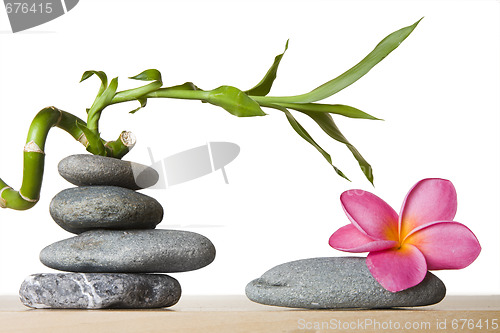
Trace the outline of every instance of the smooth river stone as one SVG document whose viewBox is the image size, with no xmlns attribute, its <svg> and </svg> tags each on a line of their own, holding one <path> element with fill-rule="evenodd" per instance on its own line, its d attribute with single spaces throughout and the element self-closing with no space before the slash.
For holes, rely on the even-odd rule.
<svg viewBox="0 0 500 333">
<path fill-rule="evenodd" d="M 161 204 L 155 199 L 132 190 L 114 186 L 88 186 L 67 189 L 60 192 L 53 198 L 50 204 L 50 213 L 52 217 L 59 226 L 68 231 L 76 234 L 97 228 L 116 229 L 154 229 L 158 223 L 160 223 L 163 217 L 163 209 Z"/>
<path fill-rule="evenodd" d="M 211 263 L 215 258 L 215 247 L 209 239 L 199 234 L 186 231 L 155 229 L 157 230 L 129 230 L 125 231 L 99 230 L 88 231 L 77 236 L 54 243 L 43 249 L 40 254 L 40 260 L 44 265 L 58 270 L 76 272 L 100 272 L 105 273 L 109 272 L 132 273 L 167 273 L 191 271 L 201 268 Z"/>
<path fill-rule="evenodd" d="M 297 308 L 326 309 L 349 308 L 381 308 L 426 306 L 440 302 L 446 294 L 446 289 L 442 281 L 430 272 L 420 284 L 411 288 L 395 293 L 390 292 L 385 289 L 373 278 L 366 265 L 366 258 L 354 257 L 327 257 L 325 258 L 313 258 L 289 262 L 277 266 L 264 273 L 261 278 L 251 281 L 246 288 L 246 294 L 249 299 L 260 304 Z"/>
<path fill-rule="evenodd" d="M 58 170 L 61 176 L 72 184 L 79 186 L 85 186 L 106 185 L 123 187 L 135 190 L 150 187 L 156 184 L 160 176 L 155 169 L 144 165 L 114 158 L 88 154 L 70 155 L 59 162 L 58 166 Z"/>
<path fill-rule="evenodd" d="M 177 303 L 181 295 L 181 287 L 177 280 L 167 275 L 155 274 L 123 274 L 113 273 L 109 274 L 97 273 L 60 273 L 56 274 L 36 274 L 28 276 L 22 284 L 19 293 L 22 304 L 34 308 L 85 309 L 121 308 L 152 308 L 169 307 Z"/>
</svg>

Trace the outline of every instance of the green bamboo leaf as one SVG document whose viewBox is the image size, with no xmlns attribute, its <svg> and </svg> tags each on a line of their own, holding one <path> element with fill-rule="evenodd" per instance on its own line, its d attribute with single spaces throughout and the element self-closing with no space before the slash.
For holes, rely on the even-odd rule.
<svg viewBox="0 0 500 333">
<path fill-rule="evenodd" d="M 300 111 L 310 117 L 321 127 L 324 132 L 334 139 L 346 145 L 353 155 L 358 162 L 362 171 L 366 177 L 370 182 L 373 186 L 373 171 L 371 166 L 363 157 L 359 152 L 345 137 L 340 131 L 333 120 L 330 114 L 326 113 L 320 113 L 305 111 Z"/>
<path fill-rule="evenodd" d="M 112 79 L 109 85 L 100 96 L 97 97 L 93 104 L 88 112 L 88 128 L 95 131 L 98 127 L 97 125 L 102 111 L 105 107 L 109 105 L 115 95 L 118 85 L 118 77 Z"/>
<path fill-rule="evenodd" d="M 274 108 L 279 110 L 285 113 L 287 119 L 292 127 L 296 132 L 300 136 L 319 151 L 327 161 L 334 169 L 337 174 L 342 177 L 349 181 L 350 181 L 341 170 L 336 167 L 333 163 L 330 155 L 320 146 L 315 141 L 310 135 L 303 127 L 287 109 L 279 105 L 273 104 L 267 104 L 263 106 Z"/>
<path fill-rule="evenodd" d="M 154 69 L 148 69 L 135 76 L 131 77 L 128 78 L 132 79 L 146 81 L 162 81 L 161 74 L 158 70 Z"/>
<path fill-rule="evenodd" d="M 84 73 L 80 81 L 81 82 L 82 82 L 87 79 L 94 75 L 98 76 L 103 84 L 103 85 L 107 86 L 107 78 L 106 74 L 102 71 L 98 71 L 90 70 L 85 72 Z"/>
<path fill-rule="evenodd" d="M 287 40 L 284 52 L 281 54 L 276 56 L 274 62 L 264 77 L 256 86 L 249 90 L 245 91 L 246 94 L 254 96 L 264 96 L 268 94 L 276 78 L 277 74 L 278 67 L 283 56 L 288 48 L 288 40 Z"/>
<path fill-rule="evenodd" d="M 401 29 L 392 33 L 382 40 L 366 57 L 353 67 L 344 73 L 328 82 L 305 94 L 295 96 L 279 97 L 270 97 L 266 100 L 271 103 L 279 103 L 283 102 L 292 103 L 308 103 L 321 100 L 333 95 L 355 82 L 371 70 L 376 65 L 400 45 L 411 33 L 419 23 L 421 19 L 412 25 Z"/>
<path fill-rule="evenodd" d="M 107 76 L 103 71 L 97 71 L 91 70 L 84 72 L 80 81 L 80 83 L 94 75 L 98 76 L 101 81 L 101 85 L 99 90 L 97 94 L 96 100 L 104 92 L 108 85 Z M 87 113 L 88 113 L 90 109 L 88 108 L 86 109 Z"/>
<path fill-rule="evenodd" d="M 81 123 L 77 121 L 76 124 L 79 129 L 84 133 L 86 138 L 89 143 L 86 149 L 93 154 L 97 155 L 106 156 L 106 150 L 99 136 L 89 129 L 88 127 Z"/>
<path fill-rule="evenodd" d="M 308 103 L 278 103 L 286 108 L 293 109 L 299 111 L 319 112 L 336 114 L 351 118 L 367 119 L 374 120 L 381 120 L 362 111 L 356 108 L 350 106 L 338 104 L 330 104 Z"/>
<path fill-rule="evenodd" d="M 137 108 L 129 112 L 129 113 L 133 114 L 140 110 L 140 109 L 145 107 L 147 103 L 147 98 L 138 98 L 137 100 L 140 104 L 141 105 Z"/>
<path fill-rule="evenodd" d="M 266 115 L 262 110 L 257 102 L 252 99 L 242 91 L 232 86 L 222 86 L 207 93 L 206 101 L 212 104 L 223 108 L 230 113 L 236 116 L 241 117 L 263 116 Z"/>
<path fill-rule="evenodd" d="M 114 96 L 116 92 L 118 85 L 118 79 L 117 77 L 112 79 L 109 85 L 102 94 L 102 95 L 98 97 L 97 101 L 98 109 L 106 106 L 110 103 Z M 92 107 L 91 110 L 92 112 Z"/>
</svg>

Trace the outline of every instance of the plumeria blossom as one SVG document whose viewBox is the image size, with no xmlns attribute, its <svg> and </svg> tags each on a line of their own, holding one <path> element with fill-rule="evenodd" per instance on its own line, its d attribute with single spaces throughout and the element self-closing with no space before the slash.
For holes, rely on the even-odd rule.
<svg viewBox="0 0 500 333">
<path fill-rule="evenodd" d="M 342 207 L 352 223 L 337 230 L 329 239 L 329 245 L 338 250 L 349 252 L 369 252 L 366 261 L 367 267 L 375 279 L 386 289 L 392 292 L 400 291 L 417 285 L 424 279 L 428 270 L 459 269 L 467 267 L 476 259 L 482 249 L 474 234 L 464 225 L 453 221 L 457 208 L 457 196 L 454 186 L 450 181 L 442 179 L 425 179 L 418 182 L 409 192 L 404 200 L 399 216 L 387 203 L 372 193 L 360 190 L 345 191 L 341 196 Z"/>
</svg>

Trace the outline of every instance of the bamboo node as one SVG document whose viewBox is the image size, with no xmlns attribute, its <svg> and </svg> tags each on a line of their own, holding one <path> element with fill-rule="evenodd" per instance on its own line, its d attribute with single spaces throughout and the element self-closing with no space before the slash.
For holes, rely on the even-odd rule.
<svg viewBox="0 0 500 333">
<path fill-rule="evenodd" d="M 105 142 L 104 147 L 108 148 L 111 152 L 111 153 L 113 152 L 113 148 L 108 144 L 112 143 L 112 141 L 106 141 L 106 144 Z"/>
<path fill-rule="evenodd" d="M 62 110 L 59 109 L 53 106 L 49 107 L 54 110 L 59 112 L 59 116 L 57 121 L 55 125 L 53 126 L 59 127 L 59 125 L 62 119 L 63 115 L 63 114 Z"/>
<path fill-rule="evenodd" d="M 7 207 L 6 198 L 5 200 L 2 196 L 3 191 L 8 189 L 12 190 L 12 188 L 8 186 L 5 187 L 1 189 L 0 190 L 0 207 L 3 208 L 7 208 Z"/>
<path fill-rule="evenodd" d="M 36 153 L 45 154 L 45 153 L 33 140 L 29 142 L 24 146 L 24 152 L 32 152 Z"/>
<path fill-rule="evenodd" d="M 22 199 L 29 202 L 35 203 L 39 201 L 38 197 L 37 199 L 31 199 L 25 196 L 19 191 L 20 192 L 18 192 Z"/>
<path fill-rule="evenodd" d="M 88 139 L 86 137 L 84 133 L 83 132 L 77 140 L 78 141 L 83 145 L 86 147 L 89 145 Z"/>
</svg>

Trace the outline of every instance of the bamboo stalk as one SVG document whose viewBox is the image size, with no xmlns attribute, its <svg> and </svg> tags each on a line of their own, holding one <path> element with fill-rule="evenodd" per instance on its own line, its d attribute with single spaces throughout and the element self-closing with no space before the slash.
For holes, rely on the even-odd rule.
<svg viewBox="0 0 500 333">
<path fill-rule="evenodd" d="M 130 113 L 134 113 L 145 106 L 148 98 L 169 98 L 201 101 L 221 107 L 233 115 L 240 117 L 266 116 L 261 107 L 270 107 L 284 111 L 292 127 L 300 136 L 315 147 L 332 166 L 331 156 L 318 145 L 287 109 L 295 109 L 313 118 L 324 132 L 334 139 L 347 145 L 355 157 L 368 180 L 373 184 L 373 177 L 370 166 L 353 146 L 346 140 L 330 117 L 330 112 L 353 118 L 378 119 L 355 108 L 343 105 L 334 105 L 313 103 L 329 97 L 350 85 L 362 77 L 394 50 L 409 36 L 421 20 L 412 25 L 398 30 L 385 37 L 369 54 L 353 67 L 337 77 L 305 94 L 290 96 L 267 96 L 276 77 L 277 70 L 283 54 L 278 55 L 263 79 L 253 88 L 245 92 L 231 86 L 224 85 L 212 90 L 202 90 L 189 81 L 181 85 L 161 88 L 163 84 L 161 74 L 157 69 L 149 69 L 129 79 L 151 82 L 141 87 L 117 92 L 118 78 L 113 78 L 109 83 L 106 74 L 101 71 L 85 71 L 80 82 L 96 75 L 102 82 L 93 104 L 87 111 L 87 123 L 73 115 L 53 107 L 47 107 L 38 113 L 31 124 L 24 150 L 24 160 L 23 181 L 20 190 L 16 192 L 0 178 L 0 207 L 23 210 L 31 208 L 39 200 L 44 168 L 46 138 L 51 128 L 55 126 L 64 130 L 85 146 L 87 150 L 93 154 L 121 158 L 135 145 L 135 139 L 130 132 L 122 132 L 117 140 L 108 142 L 101 139 L 99 131 L 99 121 L 103 110 L 110 105 L 132 101 L 138 101 L 141 105 Z M 338 174 L 347 179 L 340 170 L 334 167 Z"/>
<path fill-rule="evenodd" d="M 77 125 L 77 123 L 87 125 L 84 121 L 74 115 L 51 106 L 43 109 L 36 115 L 31 124 L 24 149 L 23 172 L 23 179 L 21 187 L 19 191 L 13 189 L 0 178 L 0 207 L 5 208 L 10 208 L 18 210 L 25 210 L 34 206 L 39 199 L 40 192 L 43 179 L 45 152 L 45 145 L 48 134 L 52 127 L 58 127 L 69 133 L 74 139 L 80 142 L 87 147 L 88 143 L 83 132 Z M 125 140 L 126 136 L 130 136 L 130 132 L 123 132 L 116 141 L 106 142 L 107 151 L 110 156 L 122 158 L 129 151 L 134 142 Z"/>
</svg>

